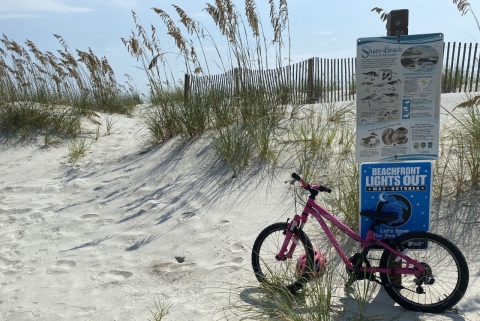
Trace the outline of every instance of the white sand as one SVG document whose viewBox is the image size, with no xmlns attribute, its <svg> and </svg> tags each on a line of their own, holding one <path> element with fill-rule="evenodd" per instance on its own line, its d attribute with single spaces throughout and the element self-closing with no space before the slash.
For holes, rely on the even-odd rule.
<svg viewBox="0 0 480 321">
<path fill-rule="evenodd" d="M 259 232 L 268 225 L 292 216 L 291 200 L 284 182 L 292 171 L 290 166 L 282 166 L 274 170 L 254 167 L 234 179 L 226 166 L 218 160 L 206 137 L 184 145 L 174 139 L 152 149 L 141 143 L 137 133 L 139 126 L 138 119 L 115 115 L 113 133 L 93 143 L 87 156 L 73 166 L 67 163 L 68 154 L 67 143 L 45 149 L 40 145 L 0 145 L 0 320 L 148 320 L 156 299 L 173 304 L 166 320 L 204 320 L 235 319 L 231 311 L 222 312 L 229 299 L 242 301 L 240 293 L 227 294 L 231 283 L 254 287 L 258 286 L 251 271 L 250 248 Z M 373 296 L 366 310 L 367 315 L 388 315 L 397 320 L 480 320 L 480 263 L 480 227 L 478 191 L 473 191 L 475 197 L 434 204 L 432 230 L 446 236 L 457 244 L 466 257 L 470 268 L 470 283 L 467 295 L 457 306 L 461 315 L 450 312 L 439 315 L 429 315 L 410 312 L 397 305 L 381 290 Z M 463 95 L 448 94 L 443 97 L 442 104 L 450 108 L 463 99 Z M 355 311 L 355 305 L 340 296 L 339 301 Z M 88 123 L 89 130 L 92 137 L 96 127 Z"/>
</svg>

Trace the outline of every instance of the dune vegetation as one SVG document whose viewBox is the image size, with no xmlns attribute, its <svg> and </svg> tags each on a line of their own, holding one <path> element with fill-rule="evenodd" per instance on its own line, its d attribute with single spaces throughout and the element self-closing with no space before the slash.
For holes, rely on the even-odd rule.
<svg viewBox="0 0 480 321">
<path fill-rule="evenodd" d="M 232 179 L 253 167 L 264 167 L 274 171 L 277 166 L 289 166 L 308 181 L 318 181 L 335 187 L 325 205 L 354 230 L 358 230 L 359 184 L 358 165 L 355 161 L 355 102 L 310 104 L 306 101 L 293 101 L 287 96 L 291 89 L 281 84 L 285 81 L 280 75 L 278 88 L 272 88 L 269 79 L 259 77 L 256 86 L 242 85 L 237 91 L 227 91 L 210 82 L 202 94 L 184 95 L 184 82 L 176 80 L 168 65 L 172 56 L 184 59 L 185 73 L 206 77 L 213 76 L 218 66 L 224 73 L 237 68 L 252 70 L 280 69 L 290 54 L 289 18 L 287 0 L 270 1 L 269 22 L 262 22 L 254 0 L 245 0 L 245 8 L 238 8 L 229 0 L 218 0 L 213 4 L 207 3 L 204 10 L 211 17 L 228 46 L 227 50 L 221 50 L 219 43 L 205 27 L 176 5 L 172 5 L 172 15 L 163 9 L 153 8 L 176 46 L 177 52 L 166 52 L 162 47 L 157 28 L 152 24 L 146 29 L 133 11 L 134 30 L 120 41 L 146 74 L 149 83 L 147 97 L 141 113 L 143 139 L 154 146 L 178 136 L 185 144 L 201 136 L 208 137 L 217 155 L 231 171 Z M 119 113 L 131 116 L 142 100 L 132 80 L 119 84 L 106 57 L 97 57 L 92 50 L 72 52 L 63 37 L 56 35 L 61 47 L 57 54 L 40 51 L 33 42 L 26 40 L 25 47 L 3 35 L 0 51 L 0 128 L 2 142 L 43 140 L 42 145 L 51 146 L 67 140 L 71 163 L 77 163 L 98 136 L 89 138 L 79 137 L 83 120 L 98 122 L 96 112 Z M 478 188 L 480 181 L 480 96 L 472 96 L 457 108 L 457 113 L 447 112 L 448 125 L 441 130 L 441 156 L 435 163 L 434 190 L 436 198 L 448 197 L 452 198 L 472 188 Z M 276 317 L 286 320 L 332 320 L 330 306 L 333 288 L 342 278 L 332 266 L 323 277 L 310 284 L 300 298 L 267 288 L 253 298 L 256 307 L 234 302 L 228 307 L 250 318 Z M 357 292 L 358 313 L 357 318 L 361 320 L 370 284 L 366 280 Z M 169 305 L 157 301 L 151 315 L 158 321 L 168 314 Z M 214 46 L 217 57 L 214 69 L 204 48 Z M 293 302 L 309 313 L 298 314 L 291 307 Z M 466 1 L 454 2 L 463 13 Z M 327 84 L 319 84 L 330 90 L 344 90 Z M 111 129 L 113 120 L 107 120 L 105 126 Z M 230 288 L 232 293 L 239 293 L 237 288 Z"/>
</svg>

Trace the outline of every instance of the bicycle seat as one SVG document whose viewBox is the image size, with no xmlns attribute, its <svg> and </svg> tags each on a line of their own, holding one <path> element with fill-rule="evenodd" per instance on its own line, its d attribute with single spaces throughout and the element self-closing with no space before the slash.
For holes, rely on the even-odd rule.
<svg viewBox="0 0 480 321">
<path fill-rule="evenodd" d="M 369 217 L 374 221 L 376 221 L 382 223 L 390 222 L 398 218 L 399 214 L 400 213 L 394 212 L 382 212 L 370 211 L 366 211 L 360 213 L 361 216 L 365 216 Z"/>
</svg>

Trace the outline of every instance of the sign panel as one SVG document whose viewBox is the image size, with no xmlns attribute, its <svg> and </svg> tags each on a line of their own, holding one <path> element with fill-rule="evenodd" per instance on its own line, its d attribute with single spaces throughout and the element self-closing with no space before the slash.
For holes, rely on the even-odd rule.
<svg viewBox="0 0 480 321">
<path fill-rule="evenodd" d="M 393 238 L 410 231 L 428 231 L 430 223 L 431 191 L 432 181 L 432 161 L 406 161 L 399 163 L 361 163 L 360 168 L 360 211 L 395 212 L 399 214 L 397 218 L 378 227 L 375 236 L 380 239 L 387 238 Z M 360 234 L 364 239 L 372 223 L 369 218 L 360 216 Z"/>
<path fill-rule="evenodd" d="M 403 160 L 432 160 L 438 158 L 439 144 L 439 126 L 441 83 L 443 52 L 443 34 L 410 35 L 391 37 L 361 38 L 357 43 L 357 64 L 356 68 L 357 96 L 357 110 L 356 162 Z"/>
</svg>

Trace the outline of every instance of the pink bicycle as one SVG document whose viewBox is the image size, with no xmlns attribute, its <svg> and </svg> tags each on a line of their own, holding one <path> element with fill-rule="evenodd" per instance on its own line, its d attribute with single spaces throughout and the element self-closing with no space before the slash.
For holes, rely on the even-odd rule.
<svg viewBox="0 0 480 321">
<path fill-rule="evenodd" d="M 332 192 L 325 186 L 307 184 L 302 178 L 293 172 L 293 182 L 299 181 L 302 187 L 310 193 L 304 209 L 300 215 L 296 214 L 292 221 L 272 224 L 263 230 L 256 239 L 252 251 L 252 266 L 258 281 L 265 285 L 281 285 L 293 293 L 301 289 L 303 285 L 320 273 L 319 251 L 313 247 L 303 228 L 307 221 L 309 214 L 315 217 L 345 265 L 348 272 L 348 279 L 345 286 L 349 287 L 357 280 L 367 278 L 382 285 L 391 298 L 400 305 L 409 310 L 434 313 L 439 313 L 451 308 L 461 300 L 468 286 L 469 278 L 469 271 L 467 263 L 462 253 L 453 243 L 441 236 L 428 232 L 421 231 L 405 233 L 394 239 L 378 239 L 373 236 L 377 227 L 396 218 L 399 213 L 371 212 L 364 212 L 359 215 L 370 217 L 372 223 L 365 239 L 361 237 L 316 202 L 315 198 L 319 192 Z M 327 225 L 324 217 L 349 236 L 361 244 L 362 251 L 348 258 Z M 367 258 L 369 251 L 374 248 L 384 249 L 378 266 L 372 266 Z M 380 274 L 380 282 L 375 274 Z"/>
</svg>

